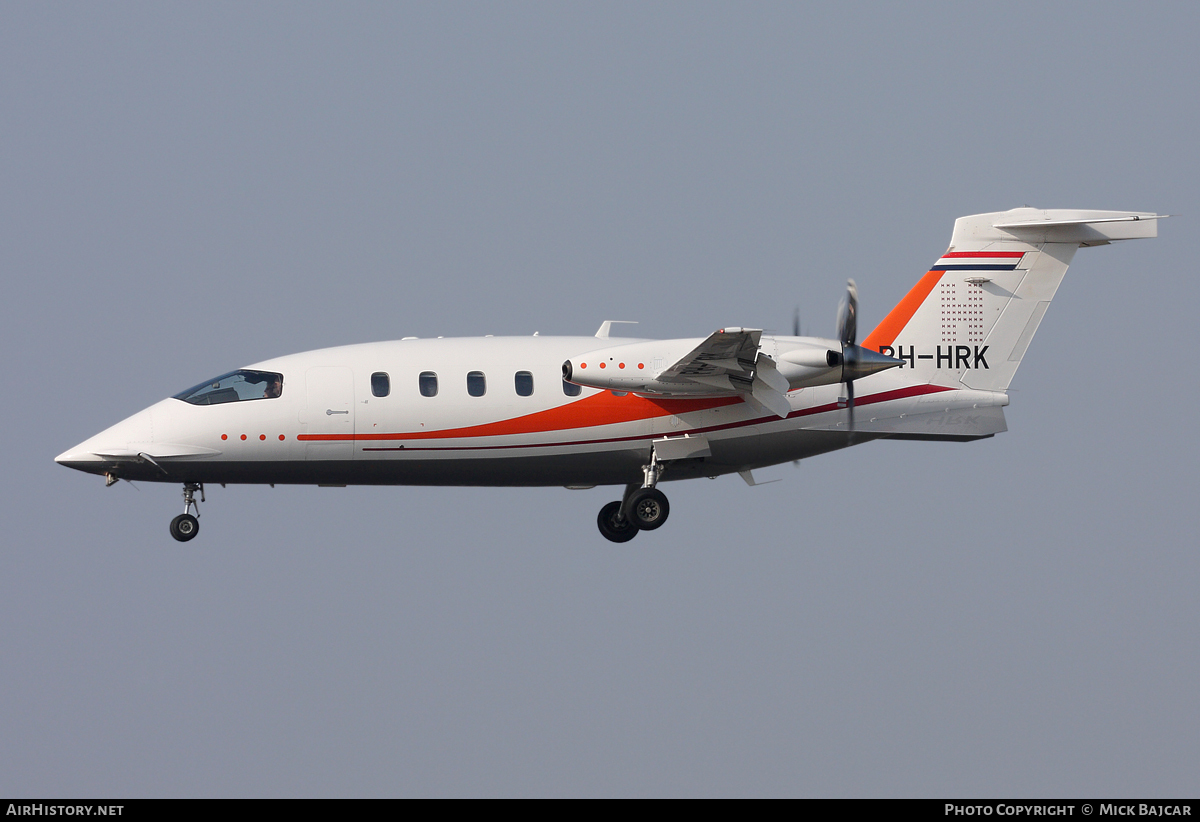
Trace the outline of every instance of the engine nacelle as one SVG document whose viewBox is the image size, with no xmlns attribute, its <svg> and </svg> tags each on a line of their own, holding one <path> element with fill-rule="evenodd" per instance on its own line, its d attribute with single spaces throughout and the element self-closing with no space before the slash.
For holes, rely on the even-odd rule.
<svg viewBox="0 0 1200 822">
<path fill-rule="evenodd" d="M 842 382 L 842 364 L 841 345 L 838 341 L 814 338 L 776 355 L 776 369 L 786 379 L 792 389 L 808 386 L 832 384 Z"/>
<path fill-rule="evenodd" d="M 607 390 L 657 394 L 690 394 L 711 393 L 713 389 L 689 384 L 673 385 L 657 382 L 658 374 L 684 356 L 702 342 L 704 337 L 631 343 L 593 351 L 568 359 L 562 365 L 563 380 L 579 385 Z"/>
<path fill-rule="evenodd" d="M 667 396 L 704 396 L 754 393 L 756 382 L 764 382 L 778 392 L 809 386 L 836 384 L 898 365 L 902 362 L 855 346 L 843 347 L 839 341 L 819 338 L 775 338 L 759 348 L 757 335 L 750 344 L 737 341 L 747 333 L 742 329 L 723 329 L 709 338 L 643 341 L 596 350 L 566 360 L 562 367 L 563 378 L 568 382 L 597 389 Z"/>
</svg>

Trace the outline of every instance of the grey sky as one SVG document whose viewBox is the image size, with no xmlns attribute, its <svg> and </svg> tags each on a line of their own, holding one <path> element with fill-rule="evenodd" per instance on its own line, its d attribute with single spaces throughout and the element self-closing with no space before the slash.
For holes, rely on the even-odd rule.
<svg viewBox="0 0 1200 822">
<path fill-rule="evenodd" d="M 0 585 L 0 796 L 537 794 L 1196 796 L 1200 763 L 1197 453 L 1196 283 L 1198 22 L 1195 3 L 1015 4 L 803 4 L 5 4 L 0 10 L 0 333 L 8 455 L 0 495 L 5 547 Z M 198 541 L 176 545 L 166 525 L 183 504 L 175 485 L 115 486 L 53 465 L 54 455 L 135 411 L 216 373 L 292 351 L 409 335 L 592 333 L 603 319 L 640 319 L 639 336 L 700 336 L 726 324 L 787 329 L 799 303 L 806 332 L 830 334 L 846 277 L 858 280 L 863 337 L 945 249 L 956 216 L 1023 206 L 1169 211 L 1158 239 L 1080 251 L 1013 385 L 1008 433 L 977 444 L 876 443 L 761 473 L 785 481 L 752 490 L 735 477 L 666 485 L 674 514 L 665 529 L 616 547 L 597 534 L 594 515 L 615 490 L 210 488 Z"/>
</svg>

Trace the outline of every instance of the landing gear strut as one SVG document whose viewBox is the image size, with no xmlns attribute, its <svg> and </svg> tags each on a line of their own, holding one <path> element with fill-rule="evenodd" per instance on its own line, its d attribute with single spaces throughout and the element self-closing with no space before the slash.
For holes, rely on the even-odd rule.
<svg viewBox="0 0 1200 822">
<path fill-rule="evenodd" d="M 177 541 L 185 542 L 195 537 L 198 533 L 199 527 L 198 523 L 199 509 L 194 497 L 196 491 L 200 491 L 201 501 L 204 501 L 204 492 L 202 484 L 190 483 L 185 483 L 183 487 L 183 495 L 185 502 L 184 513 L 177 516 L 170 522 L 170 533 Z M 195 511 L 195 516 L 190 512 Z"/>
<path fill-rule="evenodd" d="M 654 530 L 665 524 L 670 511 L 669 503 L 665 495 L 655 487 L 661 475 L 663 469 L 652 449 L 650 464 L 643 466 L 644 482 L 642 486 L 632 485 L 627 486 L 622 500 L 608 503 L 600 511 L 597 522 L 601 534 L 611 541 L 621 543 L 631 540 L 641 530 Z"/>
</svg>

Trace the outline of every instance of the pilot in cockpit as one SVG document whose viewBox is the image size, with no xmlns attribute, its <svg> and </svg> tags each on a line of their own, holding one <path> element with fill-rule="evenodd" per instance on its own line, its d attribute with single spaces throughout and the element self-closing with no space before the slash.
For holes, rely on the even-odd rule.
<svg viewBox="0 0 1200 822">
<path fill-rule="evenodd" d="M 282 379 L 281 375 L 274 375 L 268 383 L 262 398 L 276 398 L 281 395 L 282 387 Z"/>
</svg>

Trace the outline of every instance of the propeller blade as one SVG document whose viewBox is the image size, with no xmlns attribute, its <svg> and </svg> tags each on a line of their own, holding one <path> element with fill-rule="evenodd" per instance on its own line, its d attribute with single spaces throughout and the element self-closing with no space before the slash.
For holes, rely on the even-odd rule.
<svg viewBox="0 0 1200 822">
<path fill-rule="evenodd" d="M 854 346 L 856 338 L 857 292 L 856 284 L 852 278 L 847 281 L 847 293 L 839 305 L 837 329 L 839 338 L 844 346 Z"/>
</svg>

